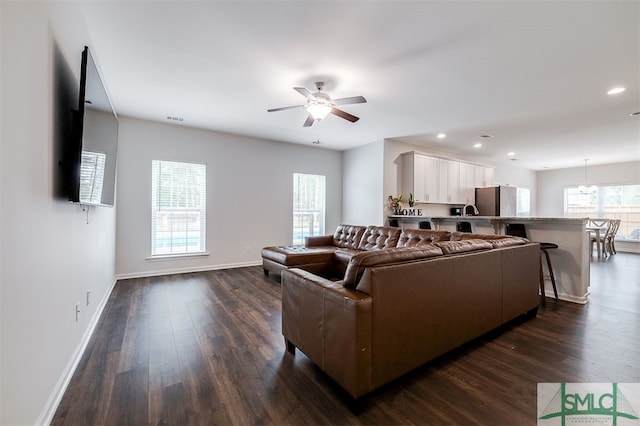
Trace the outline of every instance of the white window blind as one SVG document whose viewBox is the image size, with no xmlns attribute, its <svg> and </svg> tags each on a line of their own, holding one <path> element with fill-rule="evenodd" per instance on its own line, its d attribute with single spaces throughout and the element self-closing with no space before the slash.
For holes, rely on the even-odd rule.
<svg viewBox="0 0 640 426">
<path fill-rule="evenodd" d="M 303 244 L 305 237 L 319 235 L 323 235 L 325 231 L 325 176 L 295 173 L 293 175 L 293 244 Z"/>
<path fill-rule="evenodd" d="M 202 164 L 174 162 L 170 161 L 152 160 L 152 256 L 203 253 L 206 249 L 206 165 Z"/>
<path fill-rule="evenodd" d="M 94 203 L 101 204 L 106 158 L 106 153 L 83 150 L 81 154 L 80 181 L 79 198 L 80 202 Z"/>
</svg>

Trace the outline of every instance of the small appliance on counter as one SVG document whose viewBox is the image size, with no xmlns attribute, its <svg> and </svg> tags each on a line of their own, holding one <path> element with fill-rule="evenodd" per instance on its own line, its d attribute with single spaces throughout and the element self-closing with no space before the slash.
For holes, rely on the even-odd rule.
<svg viewBox="0 0 640 426">
<path fill-rule="evenodd" d="M 450 215 L 453 216 L 462 216 L 463 212 L 463 208 L 461 207 L 454 207 L 450 208 Z"/>
</svg>

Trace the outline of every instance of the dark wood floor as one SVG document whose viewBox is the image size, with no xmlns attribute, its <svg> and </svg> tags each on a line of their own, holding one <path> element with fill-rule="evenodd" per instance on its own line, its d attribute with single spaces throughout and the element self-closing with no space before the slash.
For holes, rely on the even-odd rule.
<svg viewBox="0 0 640 426">
<path fill-rule="evenodd" d="M 281 333 L 280 284 L 272 277 L 264 277 L 260 267 L 118 281 L 88 347 L 55 415 L 54 425 L 235 424 L 454 424 L 515 425 L 536 423 L 536 391 L 538 382 L 640 382 L 640 255 L 621 253 L 592 264 L 590 304 L 580 305 L 547 299 L 546 307 L 541 307 L 537 317 L 484 337 L 426 365 L 373 393 L 364 412 L 356 416 L 350 412 L 338 387 L 297 350 L 294 358 L 285 349 Z"/>
</svg>

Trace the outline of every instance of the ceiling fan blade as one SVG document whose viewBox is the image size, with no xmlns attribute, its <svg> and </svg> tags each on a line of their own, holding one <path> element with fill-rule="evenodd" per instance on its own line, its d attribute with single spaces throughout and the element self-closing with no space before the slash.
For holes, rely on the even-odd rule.
<svg viewBox="0 0 640 426">
<path fill-rule="evenodd" d="M 307 89 L 303 87 L 294 87 L 294 91 L 295 90 L 304 96 L 309 99 L 316 99 L 314 95 Z"/>
<path fill-rule="evenodd" d="M 306 120 L 303 125 L 303 127 L 308 127 L 312 126 L 315 121 L 315 117 L 314 119 L 313 115 L 309 114 Z"/>
<path fill-rule="evenodd" d="M 362 96 L 355 96 L 353 97 L 349 97 L 336 99 L 332 100 L 333 104 L 338 105 L 352 104 L 365 103 L 367 102 L 365 98 Z"/>
<path fill-rule="evenodd" d="M 336 108 L 332 108 L 330 112 L 335 115 L 347 120 L 351 122 L 355 122 L 359 120 L 359 117 L 357 117 L 353 115 L 342 110 Z"/>
<path fill-rule="evenodd" d="M 273 112 L 285 110 L 296 109 L 303 107 L 305 106 L 303 105 L 294 105 L 296 106 L 291 106 L 276 108 L 266 110 L 269 112 Z"/>
</svg>

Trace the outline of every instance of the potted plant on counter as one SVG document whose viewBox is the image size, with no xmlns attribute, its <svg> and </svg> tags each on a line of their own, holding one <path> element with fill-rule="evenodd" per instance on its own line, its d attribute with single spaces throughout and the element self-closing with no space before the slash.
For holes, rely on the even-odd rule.
<svg viewBox="0 0 640 426">
<path fill-rule="evenodd" d="M 402 205 L 401 204 L 403 200 L 404 202 L 403 195 L 401 194 L 395 197 L 394 198 L 391 194 L 388 198 L 388 207 L 393 210 L 393 214 L 395 215 L 400 214 L 400 210 L 402 209 Z"/>
</svg>

